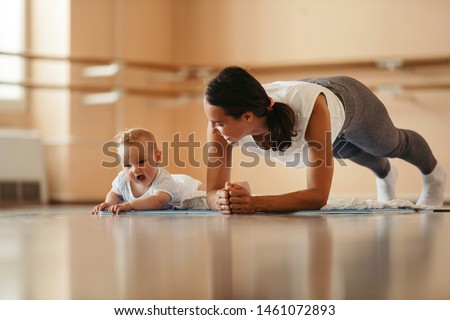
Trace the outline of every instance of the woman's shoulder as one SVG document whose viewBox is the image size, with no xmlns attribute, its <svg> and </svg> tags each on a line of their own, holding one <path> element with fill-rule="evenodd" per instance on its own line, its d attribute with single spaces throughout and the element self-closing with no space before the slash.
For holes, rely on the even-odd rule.
<svg viewBox="0 0 450 320">
<path fill-rule="evenodd" d="M 308 89 L 313 89 L 319 87 L 317 84 L 301 80 L 292 80 L 290 81 L 279 81 L 268 83 L 262 84 L 262 85 L 266 91 L 289 90 L 293 91 L 291 90 Z"/>
<path fill-rule="evenodd" d="M 315 96 L 321 87 L 313 83 L 302 81 L 278 81 L 263 85 L 268 95 L 274 99 L 278 102 L 282 102 L 291 105 L 291 103 L 295 103 L 301 99 L 307 99 L 311 96 Z"/>
<path fill-rule="evenodd" d="M 262 85 L 266 91 L 271 91 L 282 90 L 304 85 L 304 82 L 300 81 L 277 81 L 269 83 L 262 84 Z"/>
</svg>

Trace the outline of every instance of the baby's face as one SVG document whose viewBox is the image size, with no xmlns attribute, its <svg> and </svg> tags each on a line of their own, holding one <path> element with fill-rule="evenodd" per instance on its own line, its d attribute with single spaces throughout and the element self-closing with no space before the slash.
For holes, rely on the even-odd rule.
<svg viewBox="0 0 450 320">
<path fill-rule="evenodd" d="M 119 153 L 121 157 L 122 167 L 124 171 L 132 182 L 140 185 L 147 186 L 151 185 L 157 173 L 157 167 L 161 160 L 161 154 L 151 141 L 140 140 L 129 145 L 119 145 Z"/>
</svg>

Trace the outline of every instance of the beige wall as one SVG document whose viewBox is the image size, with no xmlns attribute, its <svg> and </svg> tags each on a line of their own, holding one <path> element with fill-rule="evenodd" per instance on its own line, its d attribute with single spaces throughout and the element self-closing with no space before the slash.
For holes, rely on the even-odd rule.
<svg viewBox="0 0 450 320">
<path fill-rule="evenodd" d="M 385 58 L 429 58 L 450 55 L 450 7 L 450 2 L 445 0 L 392 1 L 322 0 L 315 1 L 283 0 L 76 0 L 33 0 L 31 10 L 31 36 L 28 52 L 38 54 L 78 58 L 78 61 L 31 60 L 29 78 L 36 83 L 64 86 L 63 89 L 30 89 L 29 110 L 22 114 L 1 114 L 0 125 L 39 129 L 45 145 L 50 198 L 56 201 L 99 201 L 104 197 L 117 170 L 102 168 L 102 145 L 118 131 L 128 127 L 142 126 L 151 129 L 161 142 L 171 142 L 177 131 L 185 142 L 192 133 L 204 144 L 206 123 L 201 104 L 201 92 L 206 77 L 181 81 L 166 79 L 171 70 L 186 66 L 216 68 L 231 64 L 250 68 L 261 82 L 334 74 L 353 75 L 373 88 L 381 84 L 405 84 L 450 83 L 450 66 L 418 67 L 391 71 L 369 68 L 300 68 L 311 64 L 370 61 Z M 448 88 L 411 90 L 394 97 L 380 92 L 379 97 L 385 102 L 394 121 L 398 126 L 414 129 L 423 134 L 446 169 L 450 172 L 450 151 L 448 146 L 450 111 L 448 107 L 450 92 Z M 255 193 L 279 193 L 305 187 L 305 171 L 283 168 L 238 168 L 241 157 L 236 156 L 232 179 L 249 180 Z M 336 166 L 332 197 L 375 197 L 374 179 L 369 171 L 347 162 L 348 166 Z M 84 67 L 94 65 L 95 59 L 104 61 L 140 62 L 154 65 L 157 69 L 142 68 L 138 65 L 127 66 L 113 76 L 100 78 L 87 78 L 83 76 Z M 420 191 L 420 177 L 415 168 L 401 161 L 393 160 L 400 172 L 398 191 L 400 197 L 415 199 Z M 97 92 L 123 87 L 152 90 L 153 95 L 126 93 L 116 102 L 99 105 L 83 104 L 87 89 Z M 174 150 L 169 150 L 171 161 L 168 169 L 175 173 L 184 172 L 205 180 L 205 166 L 180 168 L 173 162 Z M 257 67 L 296 66 L 292 71 L 261 72 Z M 186 103 L 176 97 L 186 92 L 192 96 Z M 195 160 L 202 162 L 201 147 L 195 150 Z M 186 150 L 181 150 L 184 162 L 188 157 Z"/>
<path fill-rule="evenodd" d="M 449 11 L 450 3 L 445 0 L 416 1 L 404 0 L 389 1 L 351 0 L 318 0 L 314 1 L 298 0 L 224 0 L 208 1 L 200 0 L 184 1 L 177 1 L 176 38 L 176 58 L 179 63 L 209 64 L 213 65 L 222 64 L 278 65 L 320 61 L 342 61 L 391 57 L 406 57 L 448 55 L 450 45 L 448 39 L 450 27 Z"/>
</svg>

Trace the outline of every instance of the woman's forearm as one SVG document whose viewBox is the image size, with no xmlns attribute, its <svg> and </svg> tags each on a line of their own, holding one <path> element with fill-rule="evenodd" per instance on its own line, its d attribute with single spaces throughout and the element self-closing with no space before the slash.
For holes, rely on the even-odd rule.
<svg viewBox="0 0 450 320">
<path fill-rule="evenodd" d="M 278 195 L 274 195 L 252 196 L 252 206 L 256 212 L 267 212 L 307 210 L 317 210 L 326 205 L 328 198 L 328 194 L 322 194 L 324 193 L 314 189 L 306 189 L 290 193 Z"/>
</svg>

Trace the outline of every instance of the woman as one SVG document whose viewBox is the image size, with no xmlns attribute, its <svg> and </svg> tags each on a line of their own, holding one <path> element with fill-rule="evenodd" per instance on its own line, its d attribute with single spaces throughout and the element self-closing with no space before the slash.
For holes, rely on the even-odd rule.
<svg viewBox="0 0 450 320">
<path fill-rule="evenodd" d="M 262 85 L 250 74 L 240 67 L 226 67 L 207 83 L 204 98 L 204 110 L 208 120 L 208 141 L 215 146 L 214 152 L 210 153 L 207 175 L 207 200 L 210 207 L 219 210 L 222 214 L 287 211 L 306 209 L 319 209 L 328 202 L 333 174 L 333 157 L 348 159 L 372 170 L 376 176 L 378 201 L 388 201 L 395 198 L 396 169 L 390 165 L 388 158 L 400 158 L 415 165 L 423 174 L 423 189 L 417 204 L 433 207 L 442 207 L 446 180 L 445 170 L 439 165 L 426 141 L 417 132 L 395 128 L 384 105 L 366 86 L 354 79 L 342 76 L 281 82 Z M 252 152 L 271 157 L 291 167 L 307 167 L 306 189 L 278 195 L 252 196 L 247 189 L 229 182 L 231 171 L 232 145 L 239 145 Z"/>
</svg>

